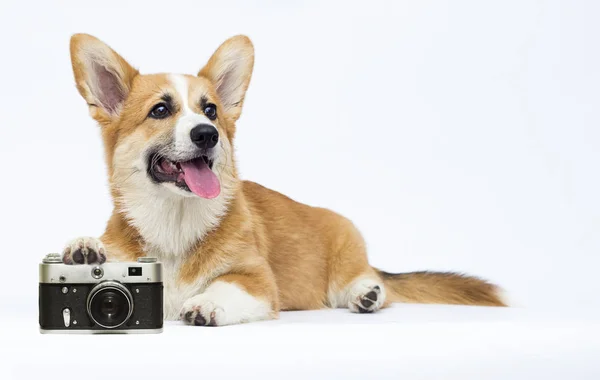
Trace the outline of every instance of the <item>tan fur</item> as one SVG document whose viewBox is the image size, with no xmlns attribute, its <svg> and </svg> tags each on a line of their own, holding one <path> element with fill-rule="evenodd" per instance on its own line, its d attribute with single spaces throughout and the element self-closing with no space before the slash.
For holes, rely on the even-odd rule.
<svg viewBox="0 0 600 380">
<path fill-rule="evenodd" d="M 179 284 L 192 284 L 206 278 L 234 283 L 255 297 L 269 301 L 275 318 L 279 310 L 297 310 L 316 309 L 331 306 L 332 295 L 342 292 L 359 277 L 372 278 L 386 285 L 388 296 L 385 305 L 396 302 L 441 303 L 504 306 L 496 287 L 479 279 L 453 274 L 419 273 L 400 275 L 389 275 L 372 268 L 368 263 L 365 244 L 359 232 L 349 220 L 329 210 L 307 206 L 296 202 L 283 195 L 254 183 L 238 179 L 233 154 L 227 151 L 226 163 L 218 170 L 222 185 L 229 189 L 231 195 L 226 199 L 227 211 L 219 220 L 218 224 L 185 252 L 179 275 Z M 111 256 L 129 260 L 146 254 L 147 243 L 141 233 L 120 209 L 126 186 L 126 174 L 114 163 L 132 159 L 148 145 L 172 133 L 172 121 L 144 119 L 148 110 L 170 85 L 165 75 L 141 75 L 112 50 L 110 55 L 127 96 L 118 114 L 111 114 L 98 107 L 86 81 L 85 53 L 91 46 L 106 46 L 91 36 L 77 35 L 72 38 L 71 51 L 77 87 L 90 106 L 90 113 L 101 125 L 115 210 L 101 239 Z M 190 105 L 201 95 L 207 96 L 222 110 L 216 123 L 219 132 L 232 147 L 236 122 L 240 115 L 245 93 L 249 83 L 253 64 L 253 47 L 247 37 L 239 36 L 225 42 L 196 77 L 190 76 Z M 230 65 L 241 65 L 236 69 L 243 79 L 236 88 L 226 89 L 227 100 L 220 99 L 222 74 Z M 127 143 L 127 154 L 121 147 Z"/>
</svg>

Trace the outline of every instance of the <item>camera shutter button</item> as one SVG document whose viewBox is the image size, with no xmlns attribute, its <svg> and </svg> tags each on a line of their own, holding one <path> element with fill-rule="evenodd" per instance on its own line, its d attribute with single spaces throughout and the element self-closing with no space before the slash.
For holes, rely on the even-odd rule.
<svg viewBox="0 0 600 380">
<path fill-rule="evenodd" d="M 153 257 L 139 257 L 137 260 L 138 263 L 155 263 L 157 262 L 157 258 Z"/>
<path fill-rule="evenodd" d="M 60 254 L 56 253 L 50 253 L 45 256 L 42 261 L 45 264 L 61 264 L 62 262 L 62 258 Z"/>
</svg>

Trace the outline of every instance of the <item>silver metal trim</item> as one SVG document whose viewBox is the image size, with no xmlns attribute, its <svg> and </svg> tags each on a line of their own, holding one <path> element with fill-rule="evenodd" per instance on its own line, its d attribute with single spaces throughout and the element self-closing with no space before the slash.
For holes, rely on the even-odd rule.
<svg viewBox="0 0 600 380">
<path fill-rule="evenodd" d="M 92 276 L 92 268 L 99 267 L 103 269 L 104 273 L 102 277 L 103 280 L 111 280 L 123 283 L 155 283 L 162 282 L 162 266 L 161 262 L 151 263 L 127 262 L 112 262 L 94 266 L 83 264 L 79 265 L 53 264 L 47 264 L 43 263 L 39 264 L 39 282 L 48 284 L 71 283 L 69 284 L 84 283 L 97 283 L 100 281 Z M 141 267 L 143 276 L 129 276 L 128 269 L 130 266 Z"/>
<path fill-rule="evenodd" d="M 133 313 L 134 306 L 133 302 L 133 298 L 131 294 L 127 288 L 121 284 L 117 282 L 113 281 L 105 281 L 100 283 L 93 288 L 88 295 L 87 300 L 86 306 L 88 314 L 92 321 L 98 325 L 104 328 L 109 329 L 114 329 L 119 327 L 126 323 L 129 319 Z M 105 289 L 114 289 L 122 293 L 126 297 L 129 307 L 129 311 L 127 317 L 120 324 L 113 326 L 106 326 L 100 323 L 96 320 L 91 312 L 90 307 L 94 297 L 101 291 Z"/>
<path fill-rule="evenodd" d="M 91 330 L 59 329 L 52 330 L 50 329 L 45 329 L 39 328 L 40 334 L 154 334 L 163 332 L 163 328 L 155 329 L 143 329 L 121 330 Z"/>
</svg>

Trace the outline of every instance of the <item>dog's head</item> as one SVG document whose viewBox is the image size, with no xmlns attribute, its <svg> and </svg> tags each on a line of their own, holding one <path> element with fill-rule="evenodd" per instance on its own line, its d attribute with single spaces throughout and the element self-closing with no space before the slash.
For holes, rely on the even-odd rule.
<svg viewBox="0 0 600 380">
<path fill-rule="evenodd" d="M 239 117 L 252 72 L 254 57 L 253 45 L 246 36 L 233 37 L 221 45 L 197 75 L 162 74 L 142 75 L 107 45 L 92 36 L 79 34 L 71 38 L 71 57 L 77 88 L 88 104 L 91 116 L 101 125 L 113 197 L 122 197 L 128 192 L 152 191 L 170 196 L 216 198 L 236 184 L 236 176 L 232 145 L 236 121 Z"/>
</svg>

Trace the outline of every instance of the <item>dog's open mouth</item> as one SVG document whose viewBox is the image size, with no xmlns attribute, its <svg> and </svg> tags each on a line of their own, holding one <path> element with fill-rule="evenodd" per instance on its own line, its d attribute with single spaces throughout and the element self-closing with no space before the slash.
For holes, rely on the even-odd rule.
<svg viewBox="0 0 600 380">
<path fill-rule="evenodd" d="M 209 199 L 217 197 L 220 192 L 220 181 L 212 170 L 214 162 L 205 155 L 200 156 L 190 160 L 184 161 L 172 161 L 157 154 L 152 154 L 149 158 L 149 163 L 148 170 L 151 177 L 157 182 L 161 183 L 165 182 L 174 184 L 181 189 L 192 192 L 200 197 Z"/>
</svg>

